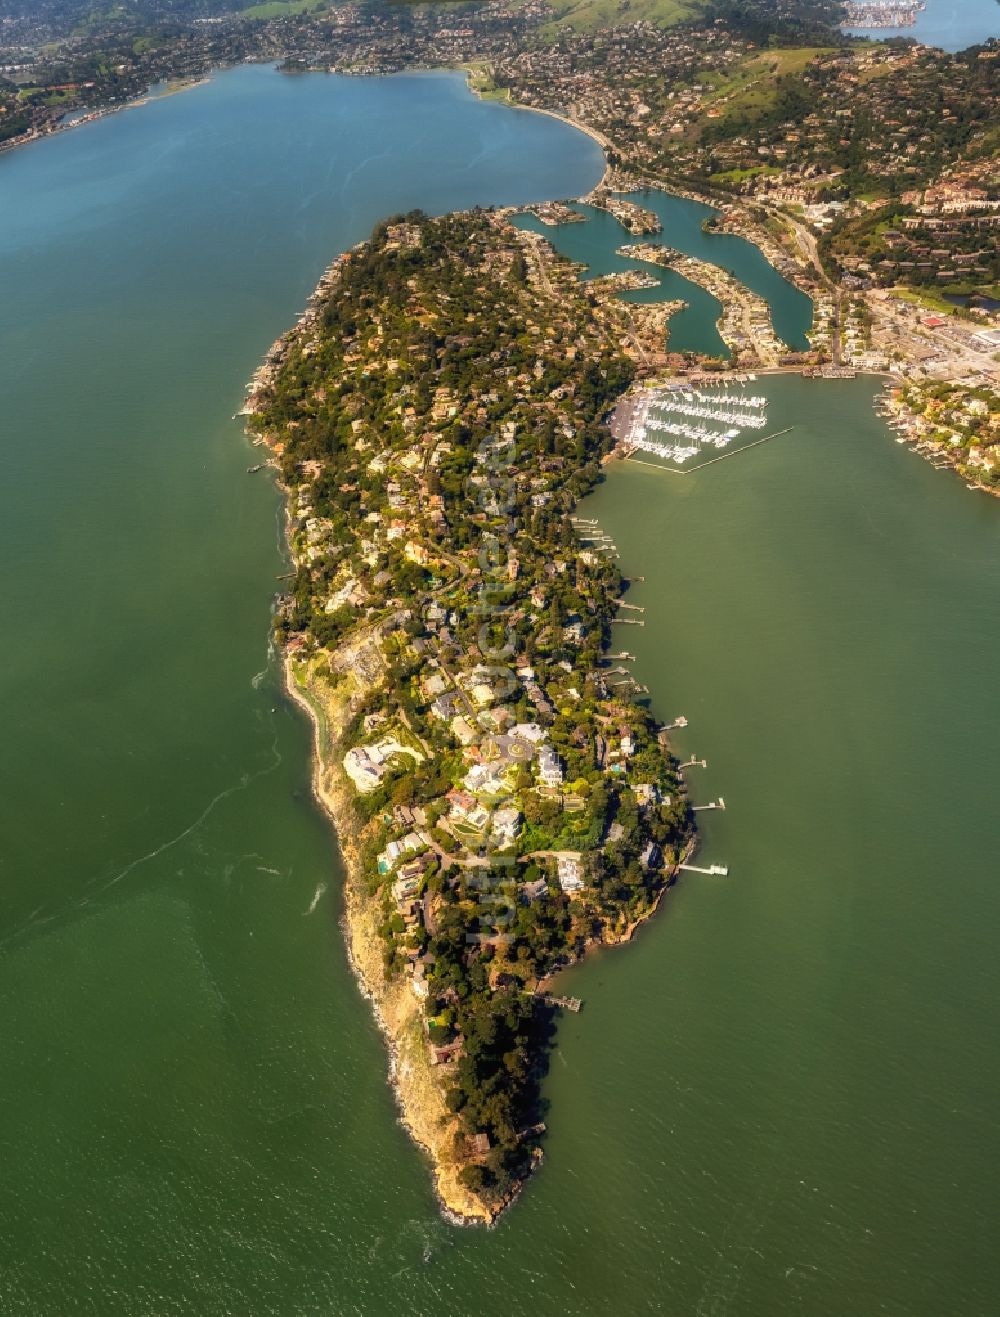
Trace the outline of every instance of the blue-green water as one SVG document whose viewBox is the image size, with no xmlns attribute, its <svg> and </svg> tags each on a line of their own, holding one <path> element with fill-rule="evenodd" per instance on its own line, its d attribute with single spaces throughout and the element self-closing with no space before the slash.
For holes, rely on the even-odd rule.
<svg viewBox="0 0 1000 1317">
<path fill-rule="evenodd" d="M 253 455 L 232 416 L 267 345 L 290 324 L 325 265 L 390 212 L 525 201 L 594 186 L 604 166 L 593 142 L 552 119 L 475 102 L 456 75 L 381 79 L 289 78 L 257 66 L 0 158 L 0 393 L 2 411 L 0 720 L 4 730 L 0 864 L 0 1308 L 5 1313 L 387 1311 L 402 1267 L 436 1289 L 421 1261 L 425 1237 L 450 1238 L 437 1219 L 422 1158 L 395 1124 L 382 1043 L 348 972 L 338 923 L 338 877 L 329 830 L 310 802 L 307 729 L 282 700 L 268 646 L 270 601 L 283 565 L 278 498 L 266 476 L 246 476 Z"/>
<path fill-rule="evenodd" d="M 910 38 L 926 45 L 936 46 L 947 51 L 960 51 L 1000 35 L 1000 6 L 996 0 L 926 0 L 925 8 L 910 28 L 875 31 L 864 29 L 844 29 L 857 35 L 875 39 L 898 37 Z"/>
<path fill-rule="evenodd" d="M 896 446 L 870 410 L 870 385 L 775 382 L 771 420 L 794 433 L 687 478 L 620 466 L 590 504 L 639 575 L 648 625 L 628 636 L 658 713 L 691 718 L 681 746 L 710 758 L 695 794 L 725 794 L 730 809 L 705 825 L 705 857 L 730 863 L 731 880 L 686 879 L 635 945 L 573 971 L 586 1010 L 562 1023 L 551 1073 L 547 1163 L 516 1207 L 493 1232 L 455 1230 L 438 1217 L 422 1158 L 395 1122 L 383 1047 L 344 961 L 332 839 L 309 797 L 308 731 L 282 698 L 267 643 L 270 598 L 283 569 L 278 501 L 231 416 L 264 348 L 289 323 L 327 261 L 388 212 L 582 194 L 602 172 L 593 143 L 553 120 L 471 100 L 457 77 L 294 78 L 251 67 L 0 159 L 0 537 L 2 808 L 0 863 L 0 1309 L 5 1314 L 290 1314 L 556 1317 L 624 1313 L 932 1317 L 984 1317 L 996 1308 L 997 1011 L 995 851 L 999 737 L 991 698 L 999 619 L 999 508 Z"/>
<path fill-rule="evenodd" d="M 812 321 L 812 300 L 777 272 L 757 247 L 737 235 L 704 231 L 703 222 L 716 213 L 711 207 L 656 189 L 629 194 L 635 201 L 658 216 L 664 231 L 641 239 L 634 237 L 607 211 L 582 204 L 573 207 L 588 218 L 583 222 L 548 227 L 531 215 L 517 217 L 518 226 L 543 234 L 563 255 L 586 265 L 585 278 L 634 269 L 655 275 L 659 286 L 623 294 L 626 300 L 640 302 L 683 300 L 687 305 L 671 317 L 669 325 L 669 349 L 726 357 L 730 355 L 716 327 L 722 311 L 721 302 L 705 289 L 671 269 L 645 263 L 617 254 L 622 246 L 648 242 L 667 246 L 725 269 L 767 302 L 775 332 L 794 350 L 808 349 L 807 333 Z"/>
</svg>

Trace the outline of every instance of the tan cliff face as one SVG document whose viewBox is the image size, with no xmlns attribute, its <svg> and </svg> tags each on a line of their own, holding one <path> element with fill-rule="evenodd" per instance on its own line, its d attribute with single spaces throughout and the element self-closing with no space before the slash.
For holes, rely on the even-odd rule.
<svg viewBox="0 0 1000 1317">
<path fill-rule="evenodd" d="M 352 790 L 341 768 L 337 749 L 353 708 L 369 689 L 353 677 L 349 690 L 334 689 L 309 666 L 285 657 L 286 687 L 292 699 L 309 715 L 314 727 L 313 787 L 317 798 L 333 823 L 345 869 L 344 931 L 349 958 L 362 991 L 371 1004 L 390 1051 L 389 1077 L 404 1127 L 431 1160 L 435 1189 L 443 1210 L 458 1223 L 491 1223 L 506 1204 L 491 1205 L 460 1183 L 459 1174 L 463 1165 L 453 1154 L 460 1121 L 446 1108 L 446 1074 L 431 1067 L 423 1026 L 422 1009 L 407 980 L 385 975 L 378 900 L 368 893 L 362 869 L 359 826 L 351 800 Z"/>
</svg>

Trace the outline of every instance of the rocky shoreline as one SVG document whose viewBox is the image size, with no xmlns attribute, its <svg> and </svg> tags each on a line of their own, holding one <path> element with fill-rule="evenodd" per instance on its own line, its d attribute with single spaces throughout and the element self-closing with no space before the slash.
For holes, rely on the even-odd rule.
<svg viewBox="0 0 1000 1317">
<path fill-rule="evenodd" d="M 435 1193 L 442 1215 L 455 1225 L 491 1224 L 507 1202 L 494 1211 L 458 1181 L 460 1165 L 447 1152 L 459 1122 L 446 1108 L 444 1089 L 432 1071 L 423 1035 L 421 1007 L 405 980 L 388 980 L 384 970 L 377 904 L 366 890 L 359 840 L 364 830 L 353 806 L 351 785 L 342 767 L 339 749 L 355 703 L 367 693 L 349 659 L 343 663 L 351 689 L 339 695 L 328 682 L 322 682 L 287 649 L 280 656 L 285 694 L 308 718 L 313 729 L 311 781 L 313 795 L 330 822 L 344 872 L 344 906 L 341 921 L 347 959 L 362 996 L 368 1001 L 389 1053 L 388 1081 L 400 1113 L 400 1122 L 431 1162 Z M 251 415 L 255 397 L 272 383 L 291 343 L 298 337 L 315 333 L 317 303 L 334 288 L 344 256 L 339 256 L 326 268 L 295 327 L 275 340 L 248 386 L 248 400 L 240 414 Z M 271 467 L 277 454 L 266 438 L 247 431 L 248 439 L 267 448 Z M 287 489 L 278 481 L 286 502 L 285 541 L 290 545 L 291 523 Z"/>
<path fill-rule="evenodd" d="M 436 1195 L 443 1215 L 456 1225 L 490 1224 L 506 1204 L 493 1211 L 460 1184 L 457 1177 L 461 1165 L 448 1156 L 447 1145 L 459 1122 L 447 1110 L 443 1088 L 432 1071 L 423 1037 L 420 1006 L 405 980 L 389 980 L 383 970 L 378 906 L 366 893 L 360 850 L 355 839 L 359 836 L 359 823 L 352 805 L 350 786 L 335 753 L 350 716 L 350 699 L 333 701 L 320 687 L 318 681 L 286 652 L 282 657 L 285 688 L 290 699 L 308 716 L 313 728 L 312 782 L 313 794 L 331 822 L 344 870 L 344 908 L 342 923 L 348 960 L 361 993 L 370 1005 L 389 1054 L 388 1078 L 405 1130 L 431 1160 Z M 324 741 L 329 738 L 329 753 L 324 755 Z"/>
</svg>

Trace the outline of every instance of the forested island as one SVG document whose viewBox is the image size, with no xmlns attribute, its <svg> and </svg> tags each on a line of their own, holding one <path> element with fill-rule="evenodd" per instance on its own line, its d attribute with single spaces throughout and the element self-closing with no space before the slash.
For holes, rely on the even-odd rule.
<svg viewBox="0 0 1000 1317">
<path fill-rule="evenodd" d="M 539 1091 L 556 1002 L 547 993 L 549 977 L 593 946 L 623 941 L 655 908 L 693 842 L 692 813 L 666 739 L 609 643 L 624 584 L 614 558 L 573 514 L 578 500 L 598 482 L 611 439 L 602 419 L 634 375 L 620 304 L 580 285 L 573 266 L 498 215 L 471 212 L 434 219 L 416 213 L 378 226 L 370 241 L 335 261 L 296 329 L 275 345 L 248 401 L 249 427 L 268 446 L 285 491 L 294 577 L 275 614 L 291 692 L 314 717 L 317 738 L 316 789 L 334 818 L 347 869 L 347 934 L 353 962 L 391 1044 L 396 1088 L 405 1123 L 432 1155 L 441 1202 L 463 1220 L 491 1220 L 508 1203 L 539 1157 L 544 1124 Z"/>
</svg>

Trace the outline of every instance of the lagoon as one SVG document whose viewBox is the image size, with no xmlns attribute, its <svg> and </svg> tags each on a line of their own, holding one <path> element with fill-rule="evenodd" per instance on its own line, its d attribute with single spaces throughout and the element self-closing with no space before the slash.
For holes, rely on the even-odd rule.
<svg viewBox="0 0 1000 1317">
<path fill-rule="evenodd" d="M 725 269 L 767 302 L 775 332 L 794 351 L 808 350 L 807 334 L 812 322 L 812 300 L 775 270 L 757 247 L 738 235 L 706 231 L 703 226 L 716 212 L 711 206 L 657 189 L 649 189 L 630 194 L 632 200 L 658 216 L 663 232 L 640 239 L 631 236 L 620 222 L 603 209 L 581 204 L 573 207 L 587 218 L 582 222 L 547 227 L 531 214 L 517 219 L 518 226 L 543 234 L 560 253 L 586 266 L 581 277 L 585 278 L 637 268 L 656 277 L 659 286 L 623 294 L 626 301 L 645 302 L 680 300 L 688 304 L 669 319 L 669 347 L 674 352 L 698 352 L 727 358 L 729 354 L 716 326 L 722 303 L 704 288 L 675 271 L 617 254 L 620 247 L 645 242 L 669 247 Z"/>
</svg>

